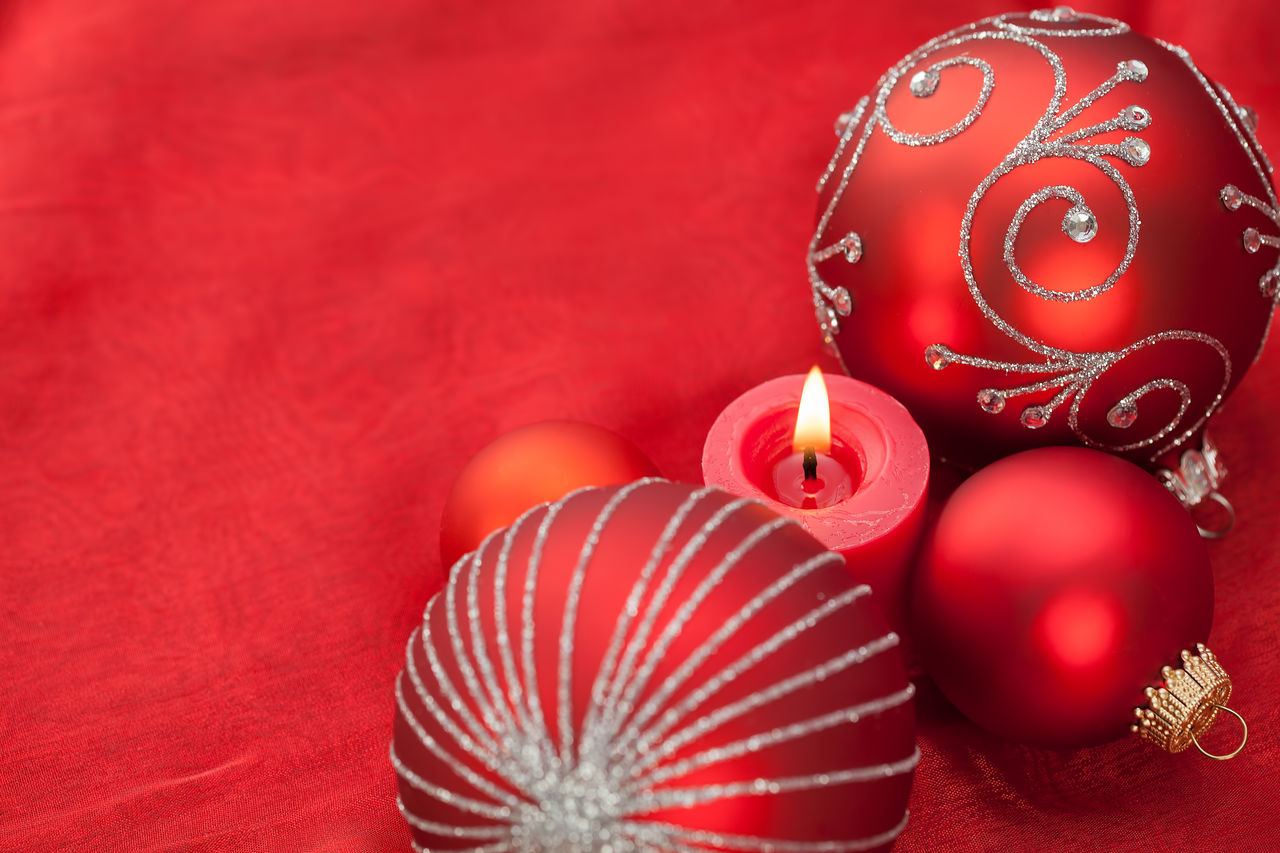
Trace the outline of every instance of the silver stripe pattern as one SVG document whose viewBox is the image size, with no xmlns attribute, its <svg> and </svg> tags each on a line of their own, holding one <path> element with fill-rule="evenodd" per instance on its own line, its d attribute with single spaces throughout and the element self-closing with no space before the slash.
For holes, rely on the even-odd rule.
<svg viewBox="0 0 1280 853">
<path fill-rule="evenodd" d="M 711 832 L 667 822 L 671 811 L 725 800 L 855 785 L 912 773 L 920 758 L 918 748 L 882 765 L 842 766 L 837 756 L 827 771 L 805 775 L 745 778 L 716 784 L 680 783 L 700 770 L 841 726 L 851 726 L 911 702 L 914 686 L 807 717 L 800 707 L 791 723 L 698 749 L 710 731 L 787 697 L 898 646 L 899 638 L 891 631 L 853 649 L 832 648 L 828 660 L 810 658 L 779 680 L 724 704 L 715 701 L 720 691 L 772 655 L 789 655 L 788 646 L 827 620 L 849 618 L 851 607 L 870 592 L 864 584 L 832 596 L 755 643 L 735 660 L 692 682 L 728 641 L 761 631 L 751 620 L 812 573 L 843 565 L 843 558 L 828 551 L 783 568 L 774 582 L 748 592 L 740 608 L 698 643 L 656 689 L 644 689 L 706 599 L 761 544 L 796 522 L 780 518 L 753 525 L 682 597 L 672 595 L 678 582 L 712 537 L 753 502 L 722 497 L 694 530 L 688 519 L 717 489 L 691 491 L 655 540 L 622 607 L 590 689 L 591 704 L 574 714 L 574 663 L 584 582 L 609 524 L 633 496 L 662 481 L 644 480 L 615 490 L 596 515 L 571 567 L 561 625 L 548 625 L 544 614 L 536 627 L 555 633 L 555 679 L 539 681 L 535 663 L 535 600 L 539 598 L 540 563 L 562 513 L 582 492 L 529 512 L 456 565 L 443 591 L 432 599 L 407 647 L 406 665 L 395 685 L 398 714 L 416 746 L 433 761 L 432 779 L 407 765 L 394 742 L 389 758 L 403 784 L 398 806 L 417 836 L 415 850 L 427 839 L 473 853 L 562 853 L 665 851 L 761 853 L 851 853 L 890 844 L 905 827 L 906 814 L 891 828 L 868 837 L 816 841 Z M 509 588 L 517 538 L 528 555 L 521 589 Z M 507 595 L 519 595 L 519 652 L 508 628 Z M 538 696 L 552 682 L 554 718 L 545 715 Z M 495 601 L 492 626 L 481 611 L 481 602 Z M 439 804 L 418 813 L 406 800 Z M 431 624 L 447 628 L 448 638 L 434 636 Z"/>
<path fill-rule="evenodd" d="M 1153 121 L 1149 111 L 1137 103 L 1079 130 L 1064 130 L 1104 95 L 1122 86 L 1140 86 L 1150 72 L 1140 60 L 1121 61 L 1113 74 L 1070 106 L 1064 107 L 1067 79 L 1062 61 L 1041 39 L 1115 36 L 1129 31 L 1124 23 L 1059 7 L 1030 13 L 1030 21 L 1059 24 L 1053 27 L 1013 23 L 1009 15 L 986 19 L 937 37 L 903 59 L 882 78 L 869 114 L 861 102 L 843 129 L 840 143 L 818 187 L 825 188 L 855 136 L 854 149 L 820 218 L 809 248 L 808 269 L 817 320 L 825 342 L 832 348 L 852 298 L 845 288 L 828 286 L 817 267 L 833 254 L 827 229 L 869 140 L 879 129 L 897 145 L 939 145 L 977 122 L 996 84 L 994 71 L 983 59 L 963 54 L 929 62 L 938 51 L 989 41 L 1010 41 L 1037 52 L 1054 73 L 1054 90 L 1042 117 L 972 192 L 960 224 L 959 258 L 972 300 L 989 322 L 1036 357 L 1028 361 L 1004 361 L 958 352 L 940 341 L 925 348 L 925 362 L 936 370 L 963 365 L 1036 379 L 1008 386 L 978 389 L 975 402 L 987 413 L 1000 413 L 1013 398 L 1033 395 L 1041 398 L 1021 409 L 1020 421 L 1028 430 L 1044 427 L 1059 408 L 1066 407 L 1069 430 L 1085 445 L 1117 452 L 1147 449 L 1153 461 L 1193 436 L 1219 408 L 1231 381 L 1232 362 L 1226 347 L 1211 335 L 1191 329 L 1173 329 L 1153 334 L 1115 350 L 1075 352 L 1031 338 L 995 311 L 983 295 L 971 258 L 972 225 L 978 206 L 997 181 L 1014 170 L 1050 158 L 1071 158 L 1096 168 L 1115 185 L 1126 205 L 1128 234 L 1123 258 L 1108 277 L 1089 287 L 1067 293 L 1042 286 L 1025 275 L 1014 254 L 1019 231 L 1032 209 L 1055 198 L 1071 204 L 1061 225 L 1067 237 L 1083 244 L 1095 236 L 1099 225 L 1084 195 L 1071 186 L 1043 187 L 1022 202 L 1007 228 L 1003 248 L 1006 269 L 1020 287 L 1043 301 L 1070 302 L 1091 300 L 1111 289 L 1128 269 L 1136 254 L 1141 226 L 1136 197 L 1113 159 L 1130 168 L 1141 168 L 1151 157 L 1150 145 L 1138 135 Z M 1170 341 L 1193 342 L 1207 347 L 1222 360 L 1221 381 L 1214 395 L 1194 406 L 1188 384 L 1172 377 L 1156 377 L 1112 402 L 1106 422 L 1116 429 L 1131 429 L 1138 421 L 1139 401 L 1153 391 L 1174 392 L 1180 404 L 1169 423 L 1148 425 L 1133 442 L 1113 443 L 1089 435 L 1080 421 L 1081 403 L 1100 377 L 1135 352 Z M 977 102 L 956 124 L 936 134 L 905 133 L 891 121 L 885 104 L 904 78 L 913 97 L 929 98 L 941 87 L 944 70 L 961 65 L 977 68 L 984 78 Z M 1263 212 L 1279 229 L 1278 205 L 1268 177 L 1269 169 L 1245 113 L 1198 71 L 1184 49 L 1163 45 L 1183 59 L 1217 105 L 1254 166 L 1270 198 L 1264 201 L 1224 186 L 1222 199 Z M 1280 237 L 1247 227 L 1240 236 L 1245 252 L 1280 248 Z M 1280 259 L 1258 282 L 1273 314 L 1280 297 Z M 1134 134 L 1112 143 L 1091 142 L 1096 136 L 1120 130 Z"/>
</svg>

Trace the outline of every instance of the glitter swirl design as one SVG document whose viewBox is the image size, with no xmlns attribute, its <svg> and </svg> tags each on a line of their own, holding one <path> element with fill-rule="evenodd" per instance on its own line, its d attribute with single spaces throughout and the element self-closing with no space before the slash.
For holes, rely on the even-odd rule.
<svg viewBox="0 0 1280 853">
<path fill-rule="evenodd" d="M 1041 300 L 1069 303 L 1094 299 L 1117 284 L 1136 256 L 1141 226 L 1137 200 L 1120 167 L 1141 168 L 1150 159 L 1151 147 L 1140 135 L 1153 119 L 1148 110 L 1136 102 L 1114 115 L 1067 133 L 1066 127 L 1085 115 L 1098 99 L 1121 86 L 1134 88 L 1135 101 L 1149 72 L 1139 59 L 1119 62 L 1114 73 L 1070 106 L 1064 106 L 1067 78 L 1061 58 L 1040 39 L 1067 37 L 1107 37 L 1129 31 L 1122 22 L 1058 8 L 1030 13 L 1034 26 L 1015 25 L 1006 14 L 934 38 L 885 74 L 869 112 L 865 98 L 843 129 L 840 143 L 819 184 L 820 191 L 830 181 L 850 145 L 855 148 L 819 221 L 809 252 L 808 268 L 817 320 L 825 342 L 839 356 L 834 340 L 854 301 L 846 289 L 829 287 L 816 266 L 831 255 L 826 231 L 867 143 L 878 130 L 898 145 L 942 145 L 978 121 L 996 83 L 994 70 L 984 60 L 964 54 L 929 63 L 938 51 L 989 41 L 1014 42 L 1037 52 L 1054 73 L 1054 89 L 1043 113 L 1030 130 L 978 185 L 968 200 L 960 226 L 959 260 L 972 300 L 990 323 L 1033 355 L 1028 361 L 1004 361 L 956 351 L 939 341 L 925 350 L 925 363 L 939 371 L 955 364 L 1035 379 L 976 391 L 976 403 L 986 412 L 997 415 L 1016 397 L 1038 398 L 1021 409 L 1020 422 L 1028 429 L 1041 429 L 1065 406 L 1069 430 L 1085 445 L 1118 453 L 1154 447 L 1152 462 L 1196 433 L 1220 406 L 1232 377 L 1232 364 L 1227 348 L 1213 336 L 1191 329 L 1174 329 L 1152 334 L 1116 350 L 1079 352 L 1031 338 L 996 312 L 986 300 L 971 261 L 971 227 L 980 204 L 997 181 L 1017 169 L 1053 158 L 1071 158 L 1096 168 L 1118 189 L 1128 211 L 1125 252 L 1111 273 L 1091 286 L 1068 292 L 1049 289 L 1027 277 L 1016 257 L 1017 238 L 1030 212 L 1044 203 L 1067 203 L 1061 229 L 1068 238 L 1084 244 L 1095 236 L 1099 226 L 1087 199 L 1077 188 L 1060 185 L 1043 187 L 1022 202 L 1006 230 L 1003 259 L 1011 277 L 1024 291 Z M 1170 341 L 1198 342 L 1222 360 L 1222 382 L 1206 404 L 1194 407 L 1189 385 L 1174 377 L 1157 377 L 1113 400 L 1105 419 L 1113 429 L 1129 430 L 1138 422 L 1141 399 L 1154 392 L 1177 394 L 1178 409 L 1171 421 L 1134 430 L 1142 437 L 1118 444 L 1090 436 L 1080 421 L 1081 404 L 1099 378 L 1135 352 Z M 904 80 L 915 98 L 931 97 L 943 84 L 946 70 L 963 64 L 979 69 L 984 79 L 976 104 L 948 129 L 934 133 L 910 133 L 898 127 L 887 113 L 888 98 Z M 1184 50 L 1165 45 L 1184 59 L 1219 107 L 1271 193 L 1247 115 L 1202 77 Z M 1279 205 L 1224 187 L 1223 201 L 1261 211 L 1280 231 Z M 1241 237 L 1245 252 L 1280 247 L 1280 237 L 1247 227 Z M 1258 283 L 1273 312 L 1280 297 L 1280 260 Z M 1116 131 L 1131 133 L 1119 142 L 1095 142 L 1097 136 Z"/>
<path fill-rule="evenodd" d="M 1249 207 L 1262 213 L 1280 233 L 1280 213 L 1276 208 L 1259 198 L 1243 191 L 1231 184 L 1226 184 L 1221 190 L 1220 199 L 1226 209 L 1234 211 L 1244 207 Z M 1258 253 L 1262 248 L 1280 249 L 1280 234 L 1264 234 L 1251 225 L 1241 232 L 1241 243 L 1244 250 L 1250 253 Z M 1263 296 L 1269 299 L 1275 299 L 1280 288 L 1280 255 L 1277 262 L 1260 277 L 1258 287 Z"/>
<path fill-rule="evenodd" d="M 1211 83 L 1197 67 L 1189 53 L 1183 48 L 1156 38 L 1157 43 L 1180 58 L 1188 68 L 1217 107 L 1259 176 L 1267 196 L 1266 201 L 1247 194 L 1230 185 L 1223 186 L 1219 199 L 1230 210 L 1238 210 L 1242 203 L 1261 212 L 1280 230 L 1280 203 L 1269 177 L 1275 170 L 1256 138 L 1256 117 L 1250 109 L 1238 105 L 1226 90 Z M 1252 361 L 1256 362 L 1266 345 L 1277 308 L 1280 304 L 1280 260 L 1259 279 L 1259 291 L 1270 303 L 1266 327 Z M 1280 248 L 1280 239 L 1272 235 L 1263 235 L 1254 228 L 1243 231 L 1241 237 L 1244 250 L 1253 252 L 1263 247 Z M 1235 199 L 1235 193 L 1239 193 L 1239 204 Z M 1258 238 L 1256 245 L 1254 235 Z"/>
<path fill-rule="evenodd" d="M 910 91 L 918 98 L 930 97 L 937 91 L 943 70 L 965 65 L 978 69 L 982 75 L 983 81 L 977 104 L 953 125 L 941 131 L 929 134 L 910 133 L 904 132 L 895 127 L 887 115 L 886 104 L 894 86 L 883 86 L 876 97 L 876 114 L 880 127 L 890 139 L 899 144 L 911 146 L 927 146 L 944 142 L 960 134 L 976 121 L 994 89 L 994 72 L 990 64 L 979 58 L 962 55 L 937 62 L 916 73 L 910 80 Z M 941 47 L 950 46 L 944 43 Z"/>
<path fill-rule="evenodd" d="M 1119 20 L 1088 14 L 1082 14 L 1067 6 L 1059 6 L 1052 9 L 1033 10 L 1026 15 L 1032 21 L 1044 24 L 1054 24 L 1058 26 L 1025 26 L 1013 23 L 1009 13 L 991 19 L 994 25 L 1000 29 L 1028 36 L 1077 37 L 1098 37 L 1119 35 L 1130 31 L 1129 26 Z"/>
<path fill-rule="evenodd" d="M 889 844 L 904 828 L 907 816 L 887 831 L 873 837 L 809 841 L 711 832 L 650 818 L 651 814 L 726 800 L 840 786 L 856 797 L 855 785 L 913 772 L 921 756 L 916 748 L 896 762 L 842 767 L 839 756 L 821 773 L 706 784 L 685 780 L 706 768 L 769 749 L 785 750 L 791 741 L 862 721 L 911 702 L 913 687 L 808 717 L 798 708 L 794 722 L 746 738 L 699 748 L 704 738 L 731 720 L 739 720 L 899 645 L 892 631 L 855 648 L 832 649 L 826 660 L 803 660 L 790 676 L 730 701 L 719 698 L 722 690 L 766 659 L 793 653 L 793 643 L 825 621 L 849 618 L 851 608 L 871 591 L 863 584 L 819 602 L 782 629 L 762 637 L 734 661 L 721 659 L 727 641 L 753 636 L 753 619 L 812 573 L 844 562 L 838 554 L 823 552 L 780 570 L 770 585 L 744 593 L 742 606 L 696 646 L 671 674 L 656 683 L 655 674 L 708 596 L 763 542 L 794 522 L 780 517 L 758 524 L 729 549 L 686 597 L 672 594 L 710 538 L 753 502 L 706 487 L 689 493 L 654 541 L 622 608 L 591 684 L 588 708 L 574 708 L 574 663 L 583 587 L 592 558 L 612 519 L 633 495 L 664 481 L 643 480 L 617 490 L 599 511 L 579 551 L 564 598 L 563 622 L 558 626 L 534 619 L 543 555 L 564 509 L 590 489 L 528 512 L 455 566 L 444 590 L 430 601 L 422 626 L 409 640 L 405 669 L 395 683 L 399 712 L 419 745 L 464 785 L 445 786 L 410 769 L 391 744 L 391 761 L 402 782 L 441 806 L 437 813 L 417 814 L 398 798 L 401 813 L 413 828 L 471 853 L 636 853 L 643 851 L 754 853 L 849 853 Z M 507 605 L 514 544 L 525 525 L 538 524 L 525 569 L 517 631 L 509 631 Z M 551 696 L 535 665 L 535 633 L 548 631 L 557 637 L 558 656 Z M 690 534 L 689 516 L 715 495 L 720 506 Z M 492 637 L 483 632 L 480 601 L 491 597 L 497 608 Z M 433 617 L 448 628 L 444 637 L 432 632 Z"/>
</svg>

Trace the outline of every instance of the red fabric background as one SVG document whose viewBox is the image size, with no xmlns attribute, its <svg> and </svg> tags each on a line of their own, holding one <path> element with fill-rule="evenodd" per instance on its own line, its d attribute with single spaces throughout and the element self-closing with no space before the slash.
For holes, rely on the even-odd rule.
<svg viewBox="0 0 1280 853">
<path fill-rule="evenodd" d="M 813 185 L 835 143 L 829 126 L 890 64 L 930 36 L 1014 3 L 902 3 L 556 2 L 230 0 L 214 3 L 46 1 L 5 3 L 0 14 L 0 850 L 407 850 L 386 751 L 403 646 L 441 572 L 435 538 L 449 482 L 472 452 L 507 428 L 548 416 L 592 420 L 634 439 L 671 478 L 698 480 L 701 441 L 719 409 L 748 386 L 821 358 L 802 265 L 814 211 Z M 1275 850 L 1280 844 L 1271 792 L 1277 758 L 1280 585 L 1276 507 L 1280 358 L 1273 350 L 1254 368 L 1218 422 L 1239 530 L 1212 548 L 1219 593 L 1213 647 L 1238 680 L 1236 704 L 1253 725 L 1249 749 L 1229 766 L 1124 742 L 1075 753 L 1025 749 L 981 735 L 925 690 L 912 821 L 897 850 Z M 1278 14 L 1259 2 L 1097 3 L 1140 29 L 1186 45 L 1206 71 L 1259 111 L 1262 141 L 1280 156 L 1280 78 L 1273 65 Z"/>
</svg>

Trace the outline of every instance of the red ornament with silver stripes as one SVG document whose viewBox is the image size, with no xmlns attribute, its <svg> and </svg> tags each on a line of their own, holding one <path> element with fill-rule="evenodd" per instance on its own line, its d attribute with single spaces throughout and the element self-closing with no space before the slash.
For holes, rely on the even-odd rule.
<svg viewBox="0 0 1280 853">
<path fill-rule="evenodd" d="M 904 826 L 912 773 L 917 763 L 912 696 L 895 635 L 887 629 L 865 586 L 853 581 L 840 556 L 827 551 L 801 528 L 757 503 L 717 490 L 646 479 L 626 486 L 583 490 L 530 511 L 455 566 L 447 586 L 429 602 L 396 686 L 397 714 L 391 760 L 399 776 L 400 805 L 418 849 L 572 853 L 642 851 L 764 851 L 818 853 L 888 849 Z"/>
</svg>

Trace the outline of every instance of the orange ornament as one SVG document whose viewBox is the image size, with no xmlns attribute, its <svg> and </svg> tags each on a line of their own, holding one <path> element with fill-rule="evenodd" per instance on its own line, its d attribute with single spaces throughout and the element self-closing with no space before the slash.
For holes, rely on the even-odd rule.
<svg viewBox="0 0 1280 853">
<path fill-rule="evenodd" d="M 452 566 L 460 557 L 476 549 L 489 533 L 507 526 L 528 509 L 542 503 L 557 500 L 569 492 L 587 486 L 606 486 L 626 483 L 659 473 L 651 461 L 628 440 L 605 428 L 586 423 L 569 421 L 547 421 L 516 428 L 487 445 L 464 466 L 446 499 L 442 519 L 440 546 L 444 566 Z"/>
</svg>

